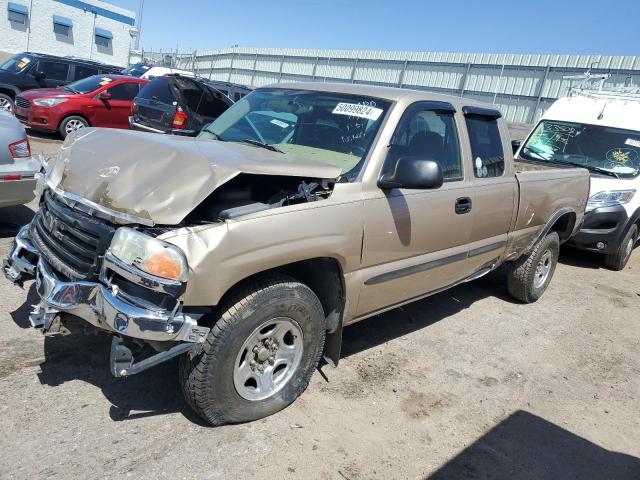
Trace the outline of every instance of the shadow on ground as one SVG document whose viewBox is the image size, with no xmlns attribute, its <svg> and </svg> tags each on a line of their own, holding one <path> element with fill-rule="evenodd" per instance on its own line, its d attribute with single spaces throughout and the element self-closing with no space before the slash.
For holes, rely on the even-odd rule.
<svg viewBox="0 0 640 480">
<path fill-rule="evenodd" d="M 529 480 L 575 479 L 586 480 L 628 480 L 640 478 L 640 459 L 624 454 L 607 450 L 552 423 L 525 411 L 516 411 L 444 465 L 427 479 L 432 480 L 469 480 L 492 479 Z"/>
<path fill-rule="evenodd" d="M 178 381 L 177 361 L 170 361 L 137 375 L 127 378 L 114 378 L 109 371 L 110 344 L 110 336 L 95 330 L 95 334 L 44 337 L 44 350 L 45 360 L 40 366 L 41 371 L 38 376 L 41 383 L 54 387 L 72 380 L 79 380 L 87 382 L 100 388 L 105 396 L 111 404 L 109 414 L 113 421 L 120 421 L 177 412 L 181 413 L 191 421 L 200 425 L 206 426 L 192 411 L 183 399 Z"/>
<path fill-rule="evenodd" d="M 492 296 L 509 303 L 517 302 L 508 295 L 506 288 L 506 278 L 498 272 L 493 273 L 475 281 L 471 284 L 463 284 L 439 294 L 411 303 L 399 308 L 346 327 L 343 332 L 342 357 L 347 357 L 361 352 L 429 326 L 470 307 L 477 301 Z"/>
</svg>

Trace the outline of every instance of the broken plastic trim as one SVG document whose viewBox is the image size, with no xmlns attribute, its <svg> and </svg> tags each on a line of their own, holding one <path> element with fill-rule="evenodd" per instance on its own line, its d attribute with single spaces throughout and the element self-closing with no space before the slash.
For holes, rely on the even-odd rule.
<svg viewBox="0 0 640 480">
<path fill-rule="evenodd" d="M 134 363 L 134 358 L 130 349 L 124 344 L 124 340 L 121 337 L 113 335 L 112 340 L 110 359 L 110 371 L 114 377 L 123 377 L 136 374 L 196 348 L 200 344 L 190 343 L 180 343 L 165 351 L 153 355 L 137 363 Z"/>
<path fill-rule="evenodd" d="M 47 185 L 67 206 L 77 209 L 86 213 L 121 225 L 134 224 L 139 224 L 151 227 L 156 224 L 151 220 L 139 217 L 107 208 L 77 195 L 67 192 L 52 184 L 48 178 L 46 178 Z"/>
</svg>

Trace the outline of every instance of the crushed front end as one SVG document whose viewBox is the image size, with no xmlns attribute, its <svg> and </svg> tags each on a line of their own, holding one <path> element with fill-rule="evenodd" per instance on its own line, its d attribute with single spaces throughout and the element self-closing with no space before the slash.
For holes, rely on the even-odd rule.
<svg viewBox="0 0 640 480">
<path fill-rule="evenodd" d="M 3 270 L 7 279 L 20 286 L 25 279 L 35 278 L 40 303 L 34 307 L 29 319 L 32 325 L 46 333 L 59 332 L 68 316 L 78 317 L 98 328 L 114 334 L 111 356 L 111 371 L 116 376 L 126 376 L 136 373 L 194 348 L 206 338 L 209 328 L 198 326 L 198 314 L 184 312 L 181 298 L 186 288 L 186 258 L 183 262 L 182 272 L 177 272 L 171 256 L 181 255 L 173 247 L 146 235 L 139 227 L 123 227 L 98 215 L 85 205 L 65 197 L 64 193 L 46 189 L 41 196 L 39 209 L 30 223 L 20 230 L 8 255 L 3 261 Z M 129 346 L 133 343 L 151 345 L 156 353 L 136 364 Z M 129 244 L 139 249 L 129 253 Z"/>
</svg>

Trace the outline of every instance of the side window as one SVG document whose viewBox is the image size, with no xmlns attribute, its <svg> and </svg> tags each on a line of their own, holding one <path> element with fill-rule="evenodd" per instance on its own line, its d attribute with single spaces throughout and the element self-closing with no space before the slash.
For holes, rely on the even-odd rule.
<svg viewBox="0 0 640 480">
<path fill-rule="evenodd" d="M 504 155 L 501 138 L 498 125 L 497 118 L 483 115 L 466 114 L 466 123 L 469 135 L 472 153 L 474 174 L 476 178 L 486 178 L 502 176 L 505 168 Z"/>
<path fill-rule="evenodd" d="M 47 79 L 66 81 L 68 76 L 69 64 L 59 62 L 49 61 L 40 61 L 39 63 L 38 70 L 42 71 L 46 76 Z"/>
<path fill-rule="evenodd" d="M 445 181 L 463 180 L 463 176 L 458 134 L 455 123 L 453 111 L 439 111 L 426 109 L 418 111 L 409 118 L 403 120 L 400 129 L 396 132 L 390 154 L 394 160 L 401 157 L 408 156 L 433 160 L 439 163 L 442 167 Z M 385 173 L 395 167 L 393 160 L 385 165 Z"/>
<path fill-rule="evenodd" d="M 137 83 L 130 82 L 117 85 L 108 89 L 108 91 L 111 95 L 111 99 L 114 100 L 132 101 L 137 95 L 139 90 Z"/>
<path fill-rule="evenodd" d="M 90 67 L 79 65 L 75 65 L 74 80 L 78 80 L 92 76 L 98 74 L 98 69 Z"/>
</svg>

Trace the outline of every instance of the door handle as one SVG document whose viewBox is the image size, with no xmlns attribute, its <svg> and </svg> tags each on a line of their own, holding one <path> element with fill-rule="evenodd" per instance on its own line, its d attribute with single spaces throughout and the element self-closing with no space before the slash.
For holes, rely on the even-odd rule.
<svg viewBox="0 0 640 480">
<path fill-rule="evenodd" d="M 471 211 L 472 207 L 472 202 L 471 198 L 467 197 L 461 197 L 457 199 L 456 198 L 455 206 L 455 210 L 456 214 L 465 214 Z"/>
</svg>

